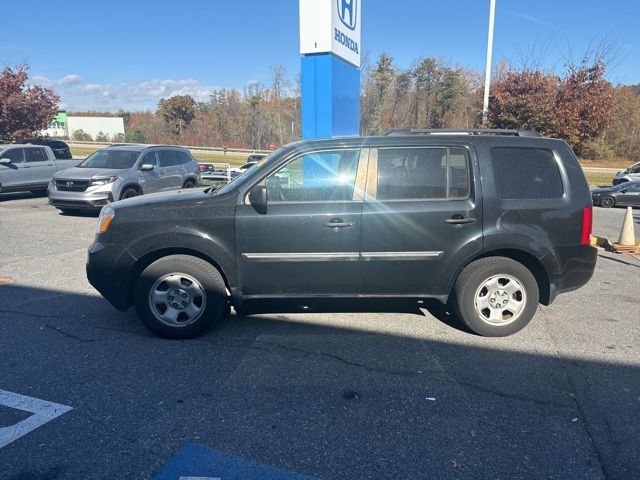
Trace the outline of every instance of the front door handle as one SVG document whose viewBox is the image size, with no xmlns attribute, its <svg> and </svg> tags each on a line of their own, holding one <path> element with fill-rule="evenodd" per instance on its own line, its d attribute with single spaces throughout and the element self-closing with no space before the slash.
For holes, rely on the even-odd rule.
<svg viewBox="0 0 640 480">
<path fill-rule="evenodd" d="M 458 225 L 476 223 L 478 219 L 471 217 L 464 217 L 461 215 L 455 215 L 452 217 L 444 220 L 445 223 Z"/>
<path fill-rule="evenodd" d="M 343 228 L 352 227 L 356 225 L 356 223 L 354 222 L 345 222 L 341 219 L 339 218 L 335 218 L 324 224 L 324 227 L 336 229 Z"/>
</svg>

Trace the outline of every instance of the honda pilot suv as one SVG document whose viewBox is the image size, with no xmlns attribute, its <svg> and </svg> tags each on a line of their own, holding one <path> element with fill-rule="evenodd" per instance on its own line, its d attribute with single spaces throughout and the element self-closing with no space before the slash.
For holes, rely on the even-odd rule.
<svg viewBox="0 0 640 480">
<path fill-rule="evenodd" d="M 240 310 L 247 301 L 254 307 L 272 299 L 332 299 L 332 309 L 343 300 L 377 298 L 434 299 L 449 304 L 472 331 L 485 336 L 505 336 L 521 330 L 532 319 L 539 304 L 550 305 L 559 293 L 572 291 L 589 282 L 596 264 L 596 249 L 590 245 L 592 202 L 587 183 L 575 155 L 565 141 L 539 137 L 535 132 L 491 130 L 470 131 L 408 130 L 377 137 L 360 137 L 298 142 L 281 148 L 229 184 L 215 191 L 184 191 L 152 198 L 139 197 L 105 206 L 100 214 L 97 236 L 88 253 L 87 276 L 92 285 L 119 310 L 134 305 L 141 319 L 154 333 L 166 337 L 190 337 L 203 333 L 210 325 L 228 313 L 230 305 Z"/>
<path fill-rule="evenodd" d="M 98 210 L 108 203 L 145 194 L 194 187 L 201 183 L 197 162 L 186 148 L 171 146 L 151 146 L 126 144 L 107 147 L 92 154 L 76 167 L 58 172 L 53 176 L 48 188 L 49 203 L 64 212 L 82 209 Z"/>
</svg>

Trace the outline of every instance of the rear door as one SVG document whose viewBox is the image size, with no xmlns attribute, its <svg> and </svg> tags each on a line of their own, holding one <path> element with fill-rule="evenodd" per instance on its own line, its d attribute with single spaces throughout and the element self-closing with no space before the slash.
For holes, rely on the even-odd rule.
<svg viewBox="0 0 640 480">
<path fill-rule="evenodd" d="M 48 157 L 47 148 L 34 146 L 25 148 L 25 156 L 26 166 L 29 167 L 29 175 L 33 184 L 38 185 L 46 185 L 51 179 L 56 170 L 54 160 Z"/>
<path fill-rule="evenodd" d="M 164 150 L 158 150 L 158 155 L 160 164 L 160 168 L 164 177 L 162 184 L 164 190 L 171 190 L 181 188 L 183 184 L 184 170 L 181 158 L 177 150 L 169 149 Z"/>
<path fill-rule="evenodd" d="M 319 151 L 300 154 L 263 180 L 267 187 L 268 205 L 266 214 L 259 213 L 245 200 L 238 206 L 236 216 L 236 245 L 243 296 L 295 296 L 354 295 L 358 293 L 359 238 L 364 180 L 361 169 L 366 168 L 367 149 L 350 148 Z"/>
<path fill-rule="evenodd" d="M 419 296 L 446 295 L 447 284 L 452 272 L 452 265 L 458 263 L 461 256 L 469 256 L 480 250 L 482 243 L 481 205 L 476 199 L 479 185 L 474 185 L 472 170 L 472 153 L 466 146 L 443 146 L 395 147 L 373 149 L 370 157 L 366 196 L 362 215 L 361 270 L 362 293 L 366 295 Z"/>
<path fill-rule="evenodd" d="M 0 187 L 7 190 L 30 184 L 31 180 L 29 174 L 29 170 L 24 162 L 24 148 L 7 148 L 0 153 L 0 158 L 10 159 L 11 163 L 7 165 L 0 165 Z"/>
</svg>

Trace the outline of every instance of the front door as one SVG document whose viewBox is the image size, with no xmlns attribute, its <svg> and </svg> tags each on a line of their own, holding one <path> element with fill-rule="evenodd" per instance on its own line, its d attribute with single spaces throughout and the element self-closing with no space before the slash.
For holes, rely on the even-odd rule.
<svg viewBox="0 0 640 480">
<path fill-rule="evenodd" d="M 11 163 L 7 164 L 0 164 L 0 187 L 5 190 L 8 190 L 31 184 L 31 180 L 28 169 L 24 161 L 24 148 L 9 148 L 4 150 L 0 153 L 0 157 L 11 160 Z"/>
<path fill-rule="evenodd" d="M 362 293 L 366 295 L 423 296 L 443 296 L 453 260 L 481 249 L 482 239 L 481 207 L 474 197 L 469 152 L 465 147 L 397 147 L 372 150 L 370 158 L 366 197 L 362 215 L 361 273 Z"/>
<path fill-rule="evenodd" d="M 367 150 L 349 149 L 313 152 L 298 155 L 262 181 L 267 187 L 268 205 L 266 214 L 259 214 L 246 200 L 239 205 L 236 216 L 236 241 L 243 296 L 298 296 L 353 295 L 358 292 L 359 243 L 362 207 L 362 188 L 356 188 L 358 165 L 365 169 Z"/>
<path fill-rule="evenodd" d="M 164 178 L 163 183 L 163 190 L 172 190 L 181 188 L 183 183 L 184 174 L 184 170 L 180 156 L 178 151 L 174 150 L 159 150 L 158 153 L 161 171 Z"/>
<path fill-rule="evenodd" d="M 621 205 L 640 206 L 640 185 L 634 184 L 635 185 L 630 185 L 622 189 L 618 196 L 616 203 Z"/>
<path fill-rule="evenodd" d="M 138 167 L 148 164 L 155 167 L 151 170 L 139 170 L 138 173 L 139 182 L 145 194 L 163 191 L 167 186 L 167 181 L 163 170 L 160 165 L 158 157 L 158 151 L 153 150 L 146 153 L 138 163 Z"/>
</svg>

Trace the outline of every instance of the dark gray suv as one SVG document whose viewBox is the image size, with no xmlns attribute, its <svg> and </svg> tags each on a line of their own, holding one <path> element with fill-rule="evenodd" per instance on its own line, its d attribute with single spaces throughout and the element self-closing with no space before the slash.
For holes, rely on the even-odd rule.
<svg viewBox="0 0 640 480">
<path fill-rule="evenodd" d="M 233 306 L 238 309 L 251 300 L 254 307 L 269 299 L 334 299 L 334 309 L 341 299 L 383 298 L 434 299 L 450 304 L 469 328 L 481 335 L 504 336 L 521 330 L 532 318 L 539 303 L 549 305 L 559 293 L 575 290 L 589 281 L 596 265 L 596 249 L 590 245 L 592 206 L 588 185 L 574 153 L 564 141 L 539 137 L 536 133 L 520 131 L 448 131 L 410 130 L 379 137 L 348 138 L 300 142 L 283 147 L 226 186 L 216 191 L 189 191 L 147 199 L 143 197 L 115 203 L 102 209 L 95 243 L 89 249 L 87 272 L 90 283 L 119 310 L 134 305 L 146 326 L 164 337 L 189 337 L 202 333 Z"/>
</svg>

